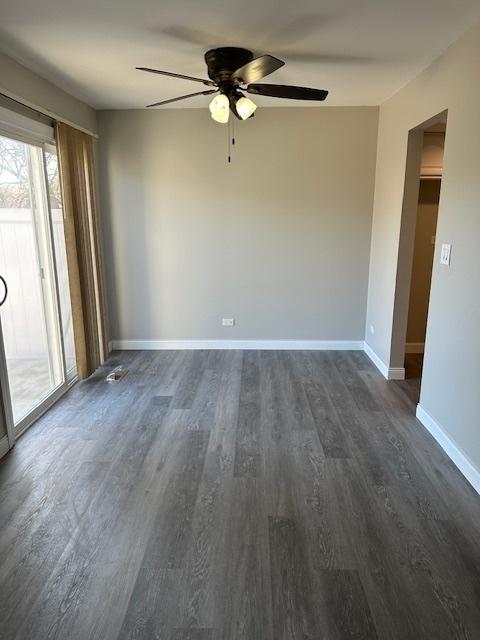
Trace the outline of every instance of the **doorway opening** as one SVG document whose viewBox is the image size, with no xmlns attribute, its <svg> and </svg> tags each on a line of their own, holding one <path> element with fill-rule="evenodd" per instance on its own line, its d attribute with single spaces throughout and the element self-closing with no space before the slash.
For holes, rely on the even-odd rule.
<svg viewBox="0 0 480 640">
<path fill-rule="evenodd" d="M 415 404 L 419 401 L 427 328 L 429 301 L 436 244 L 436 232 L 443 171 L 443 161 L 447 122 L 447 112 L 443 112 L 409 132 L 404 194 L 398 259 L 390 367 L 404 368 L 405 374 L 405 386 Z"/>
<path fill-rule="evenodd" d="M 413 254 L 405 350 L 405 379 L 417 381 L 419 391 L 423 364 L 423 360 L 434 255 L 437 223 L 443 167 L 443 159 L 446 123 L 440 122 L 426 129 L 423 135 L 422 157 Z"/>
</svg>

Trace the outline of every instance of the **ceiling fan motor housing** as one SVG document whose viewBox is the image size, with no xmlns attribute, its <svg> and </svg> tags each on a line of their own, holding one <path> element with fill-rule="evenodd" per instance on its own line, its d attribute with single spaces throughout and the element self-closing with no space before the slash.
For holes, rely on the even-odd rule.
<svg viewBox="0 0 480 640">
<path fill-rule="evenodd" d="M 240 84 L 236 81 L 232 82 L 231 76 L 236 70 L 253 60 L 253 53 L 249 50 L 243 48 L 231 47 L 223 47 L 207 51 L 205 55 L 205 60 L 207 65 L 209 77 L 219 85 L 222 91 L 228 85 Z"/>
</svg>

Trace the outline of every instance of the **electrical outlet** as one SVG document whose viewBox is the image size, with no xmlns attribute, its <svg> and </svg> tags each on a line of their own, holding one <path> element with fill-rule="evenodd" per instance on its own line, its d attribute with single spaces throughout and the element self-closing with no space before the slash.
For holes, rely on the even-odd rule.
<svg viewBox="0 0 480 640">
<path fill-rule="evenodd" d="M 222 326 L 229 327 L 230 327 L 234 326 L 235 322 L 235 319 L 233 318 L 223 318 L 222 321 Z"/>
<path fill-rule="evenodd" d="M 374 328 L 375 327 L 371 324 L 369 328 L 371 334 L 373 335 L 375 331 Z"/>
</svg>

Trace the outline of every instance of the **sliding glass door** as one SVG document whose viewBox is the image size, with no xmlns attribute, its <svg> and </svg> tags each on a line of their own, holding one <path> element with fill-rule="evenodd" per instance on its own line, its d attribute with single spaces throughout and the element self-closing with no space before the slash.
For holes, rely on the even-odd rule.
<svg viewBox="0 0 480 640">
<path fill-rule="evenodd" d="M 23 140 L 0 135 L 0 272 L 8 286 L 8 296 L 1 310 L 2 333 L 14 427 L 17 433 L 25 429 L 55 396 L 60 394 L 75 372 L 75 363 L 63 225 L 63 220 L 56 151 L 54 146 L 27 142 Z"/>
</svg>

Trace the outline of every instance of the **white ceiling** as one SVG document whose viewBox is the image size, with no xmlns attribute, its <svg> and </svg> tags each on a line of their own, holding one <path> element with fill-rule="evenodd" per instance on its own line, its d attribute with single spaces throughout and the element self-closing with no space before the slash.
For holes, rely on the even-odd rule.
<svg viewBox="0 0 480 640">
<path fill-rule="evenodd" d="M 295 3 L 289 0 L 103 0 L 0 0 L 0 49 L 59 86 L 97 108 L 140 108 L 151 102 L 201 90 L 200 84 L 135 71 L 134 66 L 149 66 L 195 76 L 207 77 L 203 54 L 208 48 L 227 45 L 243 46 L 259 53 L 270 53 L 285 60 L 286 66 L 268 77 L 265 82 L 302 85 L 331 90 L 325 105 L 375 105 L 381 103 L 425 67 L 480 18 L 480 0 L 305 0 Z M 316 104 L 255 97 L 256 102 L 271 106 Z M 172 105 L 182 107 L 200 107 L 209 102 L 207 96 Z"/>
</svg>

